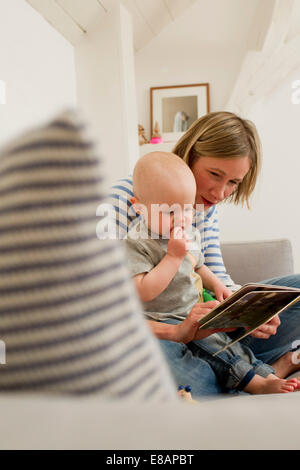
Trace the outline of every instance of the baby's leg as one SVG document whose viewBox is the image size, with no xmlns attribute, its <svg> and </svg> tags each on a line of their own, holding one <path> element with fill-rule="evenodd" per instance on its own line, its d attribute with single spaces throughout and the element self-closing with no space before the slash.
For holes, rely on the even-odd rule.
<svg viewBox="0 0 300 470">
<path fill-rule="evenodd" d="M 279 378 L 273 374 L 270 374 L 267 378 L 255 375 L 252 379 L 246 386 L 244 389 L 245 392 L 252 394 L 263 394 L 286 393 L 296 391 L 300 384 L 297 379 L 290 379 L 288 380 Z"/>
<path fill-rule="evenodd" d="M 197 340 L 192 342 L 189 346 L 196 356 L 200 357 L 210 365 L 217 377 L 221 388 L 224 392 L 233 391 L 242 391 L 249 382 L 257 375 L 262 377 L 266 377 L 273 373 L 274 369 L 270 366 L 256 359 L 251 351 L 244 345 L 237 342 L 215 356 L 214 354 L 222 348 L 229 345 L 232 341 L 230 337 L 224 333 L 216 333 L 202 340 Z"/>
</svg>

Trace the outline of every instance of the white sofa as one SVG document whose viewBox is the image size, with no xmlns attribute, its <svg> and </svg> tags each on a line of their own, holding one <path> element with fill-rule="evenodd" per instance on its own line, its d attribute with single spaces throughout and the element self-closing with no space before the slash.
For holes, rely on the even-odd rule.
<svg viewBox="0 0 300 470">
<path fill-rule="evenodd" d="M 228 395 L 217 398 L 205 399 L 197 404 L 192 404 L 183 402 L 162 404 L 136 403 L 131 400 L 117 401 L 109 401 L 98 398 L 62 398 L 46 396 L 27 395 L 15 396 L 7 394 L 2 395 L 0 401 L 0 449 L 81 449 L 134 450 L 149 449 L 153 450 L 172 449 L 190 450 L 197 449 L 300 449 L 299 420 L 299 409 L 300 393 L 296 392 L 290 394 L 253 396 L 249 395 L 232 396 Z M 291 273 L 293 269 L 291 246 L 287 240 L 274 240 L 272 241 L 222 245 L 227 266 L 234 271 L 236 281 L 242 282 Z M 240 262 L 246 263 L 240 257 L 241 252 L 250 254 L 252 260 L 256 258 L 260 264 L 255 267 L 260 269 L 259 274 L 254 270 L 254 263 L 248 279 L 240 279 L 238 270 Z M 267 266 L 267 272 L 262 272 L 263 266 Z M 240 273 L 245 274 L 244 266 Z M 285 255 L 280 259 L 280 252 Z"/>
<path fill-rule="evenodd" d="M 204 401 L 196 405 L 186 403 L 155 405 L 126 402 L 111 403 L 93 399 L 20 398 L 1 397 L 0 404 L 0 449 L 105 449 L 109 450 L 174 449 L 188 450 L 195 449 L 300 449 L 299 422 L 299 392 L 290 394 L 229 397 Z"/>
</svg>

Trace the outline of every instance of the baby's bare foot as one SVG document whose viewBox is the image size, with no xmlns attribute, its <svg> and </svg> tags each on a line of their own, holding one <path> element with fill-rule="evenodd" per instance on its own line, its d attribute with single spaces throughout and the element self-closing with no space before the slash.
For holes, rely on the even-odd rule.
<svg viewBox="0 0 300 470">
<path fill-rule="evenodd" d="M 288 352 L 282 356 L 276 361 L 272 364 L 271 364 L 275 371 L 276 376 L 280 378 L 284 378 L 290 375 L 298 370 L 300 370 L 300 352 L 296 351 L 292 352 Z"/>
<path fill-rule="evenodd" d="M 300 382 L 296 379 L 288 379 L 290 380 L 281 379 L 272 374 L 271 374 L 266 378 L 256 375 L 253 378 L 243 390 L 247 392 L 253 394 L 266 394 L 287 393 L 295 391 L 300 386 Z"/>
<path fill-rule="evenodd" d="M 300 377 L 296 377 L 294 380 L 296 381 L 295 388 L 294 392 L 295 391 L 300 391 Z M 290 380 L 292 380 L 291 378 Z"/>
</svg>

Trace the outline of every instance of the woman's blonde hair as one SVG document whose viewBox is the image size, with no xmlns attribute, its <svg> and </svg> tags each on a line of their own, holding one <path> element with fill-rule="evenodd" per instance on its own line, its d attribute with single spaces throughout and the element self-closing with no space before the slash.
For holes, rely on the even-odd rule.
<svg viewBox="0 0 300 470">
<path fill-rule="evenodd" d="M 248 156 L 251 164 L 250 169 L 235 191 L 228 199 L 236 204 L 242 204 L 246 203 L 249 209 L 249 198 L 255 187 L 261 164 L 261 146 L 259 137 L 255 126 L 251 121 L 245 120 L 230 112 L 214 112 L 206 115 L 197 120 L 193 124 L 177 143 L 172 151 L 180 157 L 191 167 L 200 157 L 205 156 L 220 158 L 230 158 Z"/>
</svg>

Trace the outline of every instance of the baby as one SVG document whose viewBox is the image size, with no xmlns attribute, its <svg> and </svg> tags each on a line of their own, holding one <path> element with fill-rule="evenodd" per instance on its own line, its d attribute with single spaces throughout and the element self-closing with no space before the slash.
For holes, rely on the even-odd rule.
<svg viewBox="0 0 300 470">
<path fill-rule="evenodd" d="M 218 301 L 222 301 L 231 295 L 231 291 L 204 264 L 204 260 L 201 250 L 200 232 L 192 227 L 193 214 L 196 192 L 196 183 L 192 172 L 183 160 L 172 153 L 154 152 L 141 157 L 134 168 L 133 183 L 134 196 L 131 201 L 137 213 L 141 215 L 139 222 L 129 230 L 126 241 L 129 265 L 139 296 L 142 301 L 146 315 L 152 321 L 166 322 L 183 321 L 196 303 L 202 302 L 202 292 L 203 286 L 214 293 Z M 241 343 L 237 343 L 217 357 L 213 357 L 214 352 L 231 340 L 225 333 L 219 333 L 194 342 L 198 349 L 198 354 L 208 362 L 227 389 L 237 389 L 252 393 L 276 393 L 292 391 L 298 386 L 297 380 L 281 380 L 273 374 L 274 368 L 256 359 L 251 351 Z"/>
<path fill-rule="evenodd" d="M 201 251 L 201 244 L 200 233 L 191 226 L 193 217 L 193 209 L 196 193 L 196 185 L 194 177 L 190 169 L 178 156 L 169 153 L 157 152 L 146 155 L 139 160 L 134 170 L 133 181 L 134 196 L 131 200 L 137 213 L 143 215 L 143 220 L 128 232 L 128 246 L 133 248 L 131 259 L 131 268 L 140 272 L 135 272 L 134 279 L 140 298 L 147 303 L 147 312 L 170 312 L 170 300 L 171 300 L 173 316 L 182 319 L 186 316 L 186 312 L 197 302 L 202 299 L 202 285 L 215 293 L 217 299 L 221 301 L 231 295 L 231 291 L 204 265 L 204 261 Z M 148 250 L 154 263 L 148 261 L 144 250 Z M 141 272 L 141 263 L 145 269 Z M 158 315 L 149 315 L 156 319 Z M 142 256 L 138 255 L 142 250 Z M 134 269 L 134 264 L 138 264 Z"/>
</svg>

